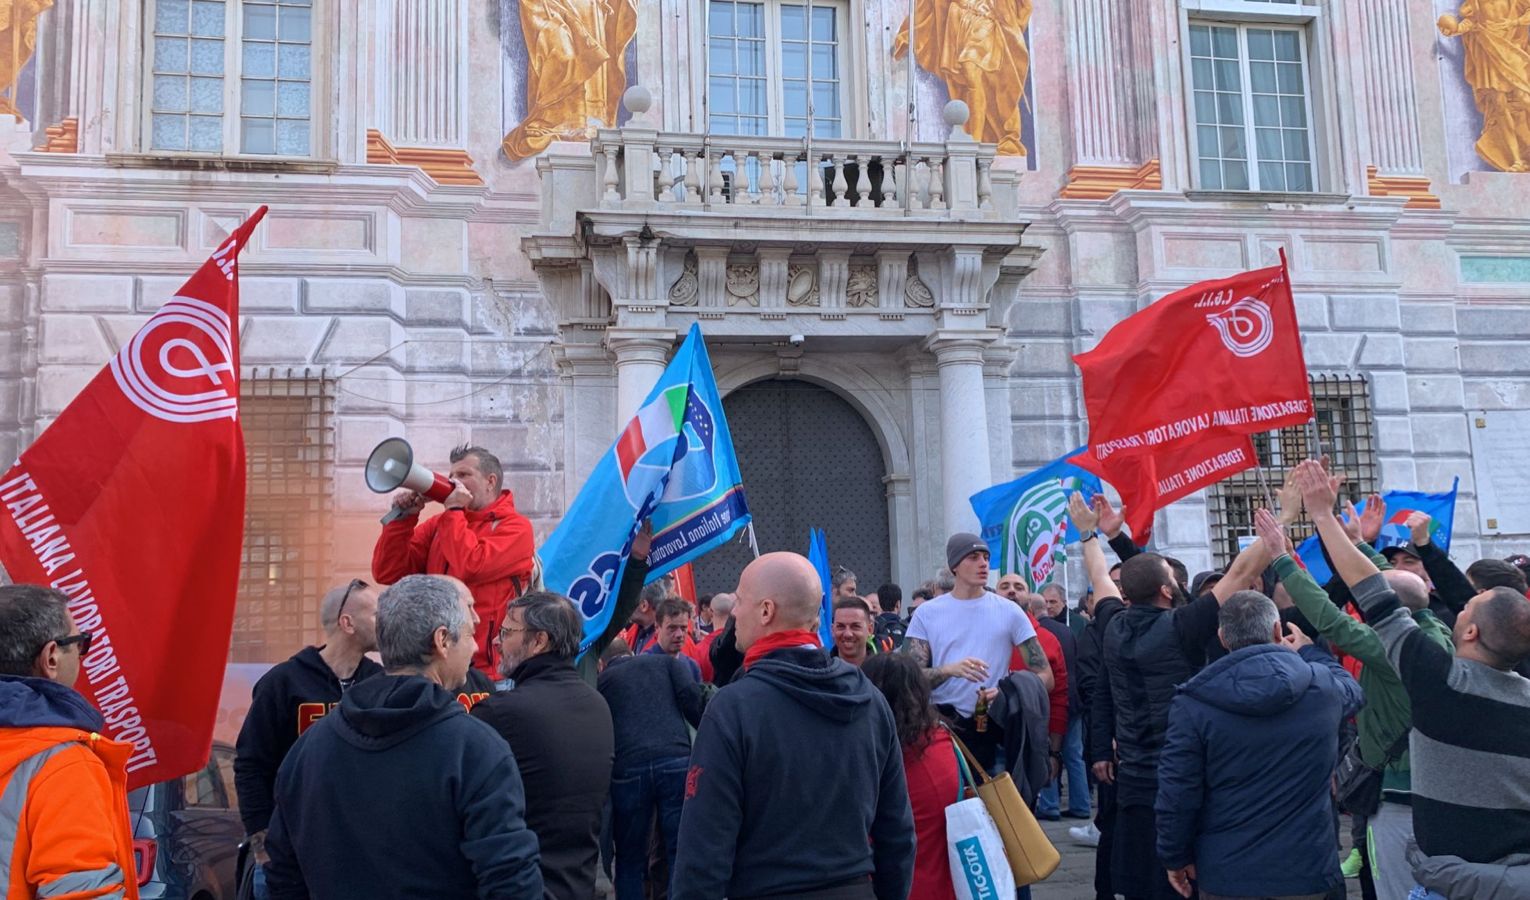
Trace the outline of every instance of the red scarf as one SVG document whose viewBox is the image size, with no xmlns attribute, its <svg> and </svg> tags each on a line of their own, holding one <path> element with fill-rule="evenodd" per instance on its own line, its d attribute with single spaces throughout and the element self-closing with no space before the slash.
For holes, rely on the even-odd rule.
<svg viewBox="0 0 1530 900">
<path fill-rule="evenodd" d="M 765 655 L 780 649 L 807 646 L 821 648 L 822 644 L 817 632 L 804 629 L 798 629 L 771 633 L 757 640 L 747 651 L 744 657 L 743 666 L 746 670 Z"/>
</svg>

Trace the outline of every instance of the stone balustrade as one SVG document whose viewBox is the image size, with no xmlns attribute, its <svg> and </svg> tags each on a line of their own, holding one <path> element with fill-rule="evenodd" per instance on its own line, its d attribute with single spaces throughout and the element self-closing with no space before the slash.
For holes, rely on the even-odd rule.
<svg viewBox="0 0 1530 900">
<path fill-rule="evenodd" d="M 600 130 L 593 144 L 602 209 L 654 208 L 677 211 L 715 211 L 738 215 L 756 211 L 763 215 L 917 216 L 939 218 L 994 218 L 993 145 L 980 145 L 961 135 L 947 143 L 912 143 L 842 139 L 813 140 L 810 148 L 804 139 L 667 132 L 629 128 Z"/>
</svg>

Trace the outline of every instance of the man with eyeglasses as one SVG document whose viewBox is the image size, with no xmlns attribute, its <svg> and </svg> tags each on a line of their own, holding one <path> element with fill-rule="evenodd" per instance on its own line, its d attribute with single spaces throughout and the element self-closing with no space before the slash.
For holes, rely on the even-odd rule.
<svg viewBox="0 0 1530 900">
<path fill-rule="evenodd" d="M 267 860 L 264 842 L 274 803 L 274 791 L 278 769 L 299 736 L 337 705 L 350 686 L 382 672 L 382 667 L 363 655 L 377 649 L 376 624 L 378 590 L 360 578 L 332 589 L 322 599 L 318 617 L 326 635 L 324 645 L 306 647 L 265 674 L 254 686 L 250 707 L 236 742 L 235 783 L 241 816 L 256 861 L 255 892 L 257 900 L 265 896 L 264 866 Z"/>
<path fill-rule="evenodd" d="M 138 897 L 126 794 L 126 762 L 133 748 L 102 737 L 103 717 L 73 687 L 91 643 L 91 633 L 79 631 L 68 612 L 66 598 L 57 591 L 34 585 L 0 585 L 0 836 L 0 883 L 7 897 Z"/>
</svg>

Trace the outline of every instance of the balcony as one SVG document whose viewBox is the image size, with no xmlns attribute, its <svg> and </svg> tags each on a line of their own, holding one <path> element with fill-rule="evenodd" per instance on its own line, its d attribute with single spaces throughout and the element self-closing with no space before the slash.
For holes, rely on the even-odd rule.
<svg viewBox="0 0 1530 900">
<path fill-rule="evenodd" d="M 1040 251 L 1020 243 L 1026 225 L 1015 212 L 1019 170 L 962 132 L 966 106 L 953 102 L 945 112 L 951 135 L 945 142 L 830 140 L 669 132 L 642 126 L 646 103 L 632 104 L 634 87 L 627 98 L 635 118 L 624 128 L 599 130 L 589 144 L 556 145 L 536 162 L 542 181 L 542 224 L 522 243 L 563 323 L 592 331 L 616 327 L 670 327 L 694 319 L 713 320 L 712 332 L 743 336 L 779 333 L 785 322 L 803 333 L 879 334 L 905 341 L 938 327 L 991 328 Z"/>
</svg>

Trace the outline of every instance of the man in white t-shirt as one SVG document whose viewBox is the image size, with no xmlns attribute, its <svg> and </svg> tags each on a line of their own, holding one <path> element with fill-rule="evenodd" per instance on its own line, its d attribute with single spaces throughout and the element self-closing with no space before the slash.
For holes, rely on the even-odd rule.
<svg viewBox="0 0 1530 900">
<path fill-rule="evenodd" d="M 1049 692 L 1053 685 L 1053 674 L 1028 617 L 1013 603 L 987 590 L 989 551 L 986 543 L 975 534 L 957 533 L 947 542 L 947 561 L 956 582 L 952 590 L 918 606 L 907 629 L 904 649 L 926 668 L 934 703 L 954 721 L 955 730 L 986 769 L 993 765 L 1001 733 L 991 720 L 985 731 L 978 731 L 974 713 L 980 692 L 988 704 L 998 695 L 997 684 L 1007 674 L 1014 649 L 1019 648 L 1028 668 L 1039 676 Z"/>
</svg>

